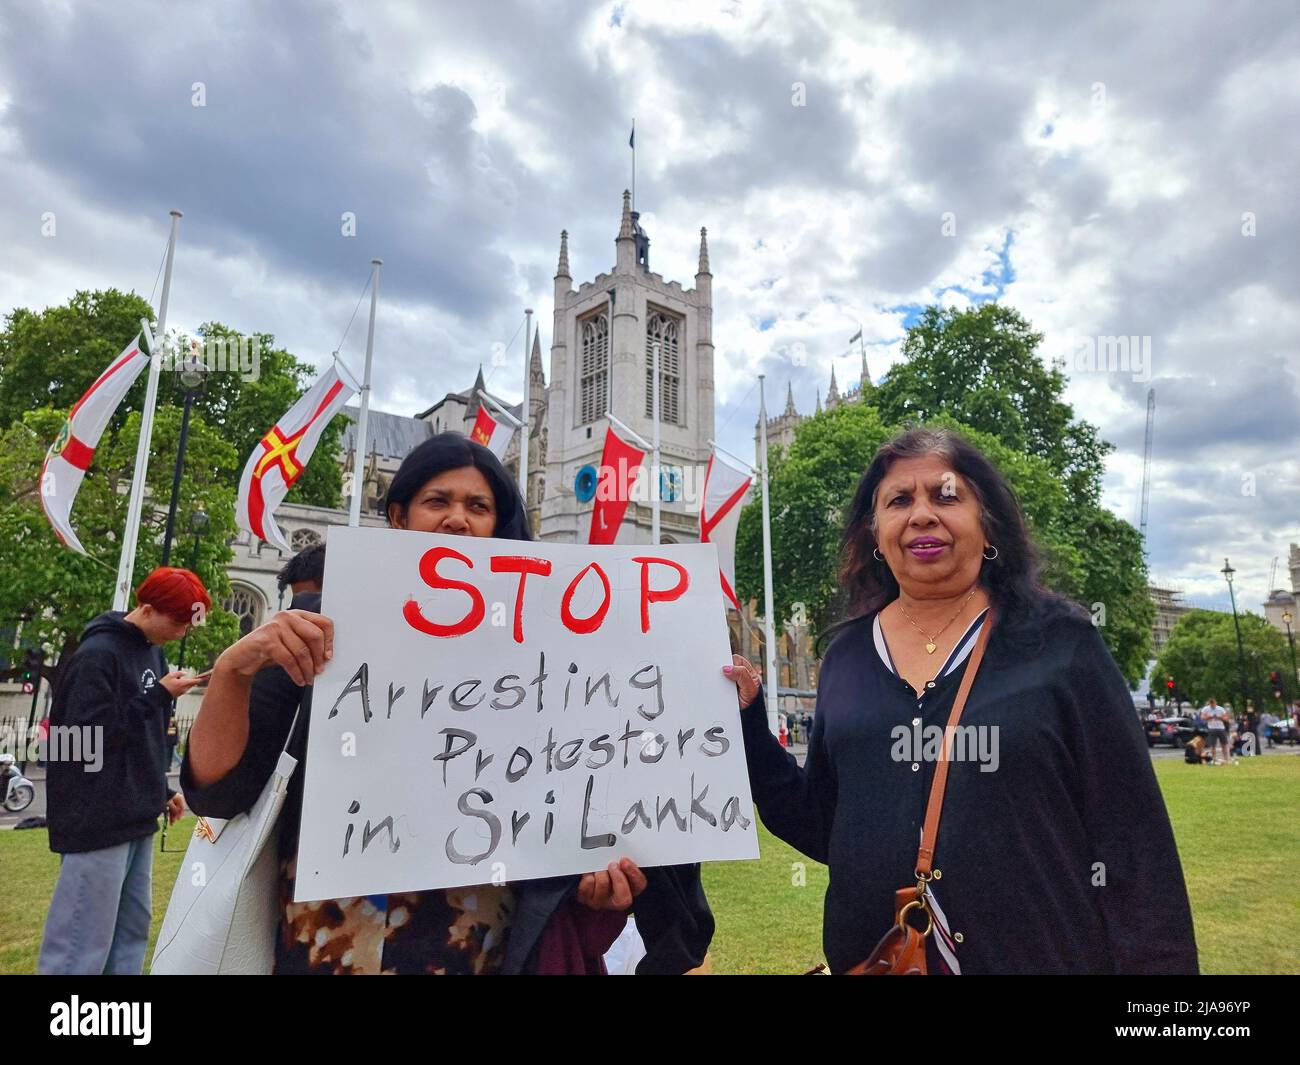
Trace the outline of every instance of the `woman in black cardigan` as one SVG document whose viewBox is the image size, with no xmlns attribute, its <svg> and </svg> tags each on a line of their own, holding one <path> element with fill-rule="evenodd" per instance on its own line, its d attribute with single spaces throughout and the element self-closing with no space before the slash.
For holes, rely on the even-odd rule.
<svg viewBox="0 0 1300 1065">
<path fill-rule="evenodd" d="M 641 870 L 627 857 L 594 874 L 306 903 L 292 902 L 312 678 L 323 669 L 332 637 L 332 621 L 319 613 L 320 594 L 307 593 L 221 654 L 188 743 L 180 781 L 189 807 L 198 814 L 228 819 L 252 807 L 276 764 L 300 701 L 304 710 L 289 750 L 301 764 L 291 779 L 277 834 L 281 869 L 281 919 L 273 970 L 280 974 L 466 973 L 590 973 L 603 971 L 601 959 L 632 909 L 647 950 L 637 973 L 683 973 L 702 964 L 715 926 L 695 864 Z M 443 433 L 426 440 L 406 456 L 390 487 L 384 509 L 393 528 L 531 541 L 521 495 L 494 454 L 457 433 Z"/>
<path fill-rule="evenodd" d="M 942 737 L 970 651 L 993 614 L 987 651 L 962 714 L 963 742 L 953 748 L 929 891 L 933 930 L 925 942 L 930 973 L 1196 973 L 1198 964 L 1190 910 L 1175 841 L 1127 685 L 1086 612 L 1040 587 L 1036 556 L 1014 493 L 986 457 L 962 437 L 946 431 L 914 429 L 883 445 L 860 481 L 844 533 L 841 584 L 848 596 L 850 618 L 836 627 L 819 676 L 817 709 L 805 769 L 767 731 L 760 673 L 739 655 L 725 671 L 738 685 L 751 785 L 760 814 L 770 831 L 830 869 L 824 917 L 824 951 L 833 973 L 863 962 L 894 920 L 894 891 L 912 886 L 926 803 Z"/>
</svg>

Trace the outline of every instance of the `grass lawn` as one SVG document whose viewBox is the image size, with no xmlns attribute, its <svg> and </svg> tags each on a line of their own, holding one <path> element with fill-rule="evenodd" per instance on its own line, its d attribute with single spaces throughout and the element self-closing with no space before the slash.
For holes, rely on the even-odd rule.
<svg viewBox="0 0 1300 1065">
<path fill-rule="evenodd" d="M 1300 973 L 1300 895 L 1295 886 L 1300 880 L 1300 757 L 1273 756 L 1243 760 L 1235 767 L 1193 767 L 1172 759 L 1154 763 L 1172 818 L 1191 899 L 1202 970 L 1207 973 Z M 828 873 L 762 830 L 760 861 L 714 863 L 705 867 L 704 883 L 718 923 L 709 961 L 713 973 L 798 973 L 821 961 L 821 909 Z M 0 869 L 5 874 L 0 901 L 0 973 L 34 973 L 45 913 L 58 871 L 58 856 L 49 853 L 45 831 L 0 832 Z M 156 854 L 154 884 L 154 934 L 160 922 L 183 854 L 178 852 Z M 168 832 L 168 847 L 183 847 L 194 825 L 188 817 Z"/>
</svg>

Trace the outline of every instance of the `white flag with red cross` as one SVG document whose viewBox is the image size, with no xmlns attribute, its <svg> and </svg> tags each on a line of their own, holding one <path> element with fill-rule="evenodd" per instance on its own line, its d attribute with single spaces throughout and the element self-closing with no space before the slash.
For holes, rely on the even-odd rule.
<svg viewBox="0 0 1300 1065">
<path fill-rule="evenodd" d="M 721 585 L 724 593 L 732 605 L 739 609 L 740 605 L 735 589 L 735 542 L 742 501 L 753 480 L 753 476 L 742 471 L 726 461 L 715 450 L 710 457 L 705 476 L 700 515 L 700 540 L 715 544 L 719 560 Z"/>
<path fill-rule="evenodd" d="M 137 377 L 149 364 L 149 357 L 137 335 L 73 406 L 66 421 L 42 465 L 39 490 L 42 507 L 60 542 L 83 554 L 87 553 L 71 527 L 70 512 L 83 478 L 106 426 Z"/>
</svg>

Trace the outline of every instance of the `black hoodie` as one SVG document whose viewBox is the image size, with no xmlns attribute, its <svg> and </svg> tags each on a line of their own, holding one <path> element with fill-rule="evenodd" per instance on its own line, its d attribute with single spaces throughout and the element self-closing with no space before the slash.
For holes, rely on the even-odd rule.
<svg viewBox="0 0 1300 1065">
<path fill-rule="evenodd" d="M 77 749 L 64 740 L 64 756 L 56 759 L 52 741 L 47 771 L 47 819 L 51 851 L 69 853 L 104 849 L 153 834 L 168 797 L 165 729 L 173 700 L 160 682 L 167 670 L 161 647 L 150 644 L 141 629 L 125 620 L 124 612 L 108 611 L 93 619 L 86 628 L 54 696 L 50 717 L 51 737 L 60 725 L 80 728 L 81 758 L 70 761 L 68 751 Z M 97 752 L 98 769 L 86 758 L 87 751 Z M 88 735 L 86 728 L 103 730 Z"/>
</svg>

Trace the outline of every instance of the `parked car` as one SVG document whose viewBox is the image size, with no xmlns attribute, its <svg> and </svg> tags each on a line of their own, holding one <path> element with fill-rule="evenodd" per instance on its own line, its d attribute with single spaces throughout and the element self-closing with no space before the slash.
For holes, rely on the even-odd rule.
<svg viewBox="0 0 1300 1065">
<path fill-rule="evenodd" d="M 1276 722 L 1271 725 L 1271 733 L 1273 744 L 1279 744 L 1288 743 L 1293 745 L 1300 744 L 1300 730 L 1295 726 L 1285 722 Z"/>
<path fill-rule="evenodd" d="M 1148 746 L 1154 746 L 1158 744 L 1167 744 L 1176 748 L 1181 748 L 1197 734 L 1204 734 L 1205 730 L 1195 718 L 1184 716 L 1172 716 L 1150 721 L 1146 726 L 1146 731 Z"/>
</svg>

